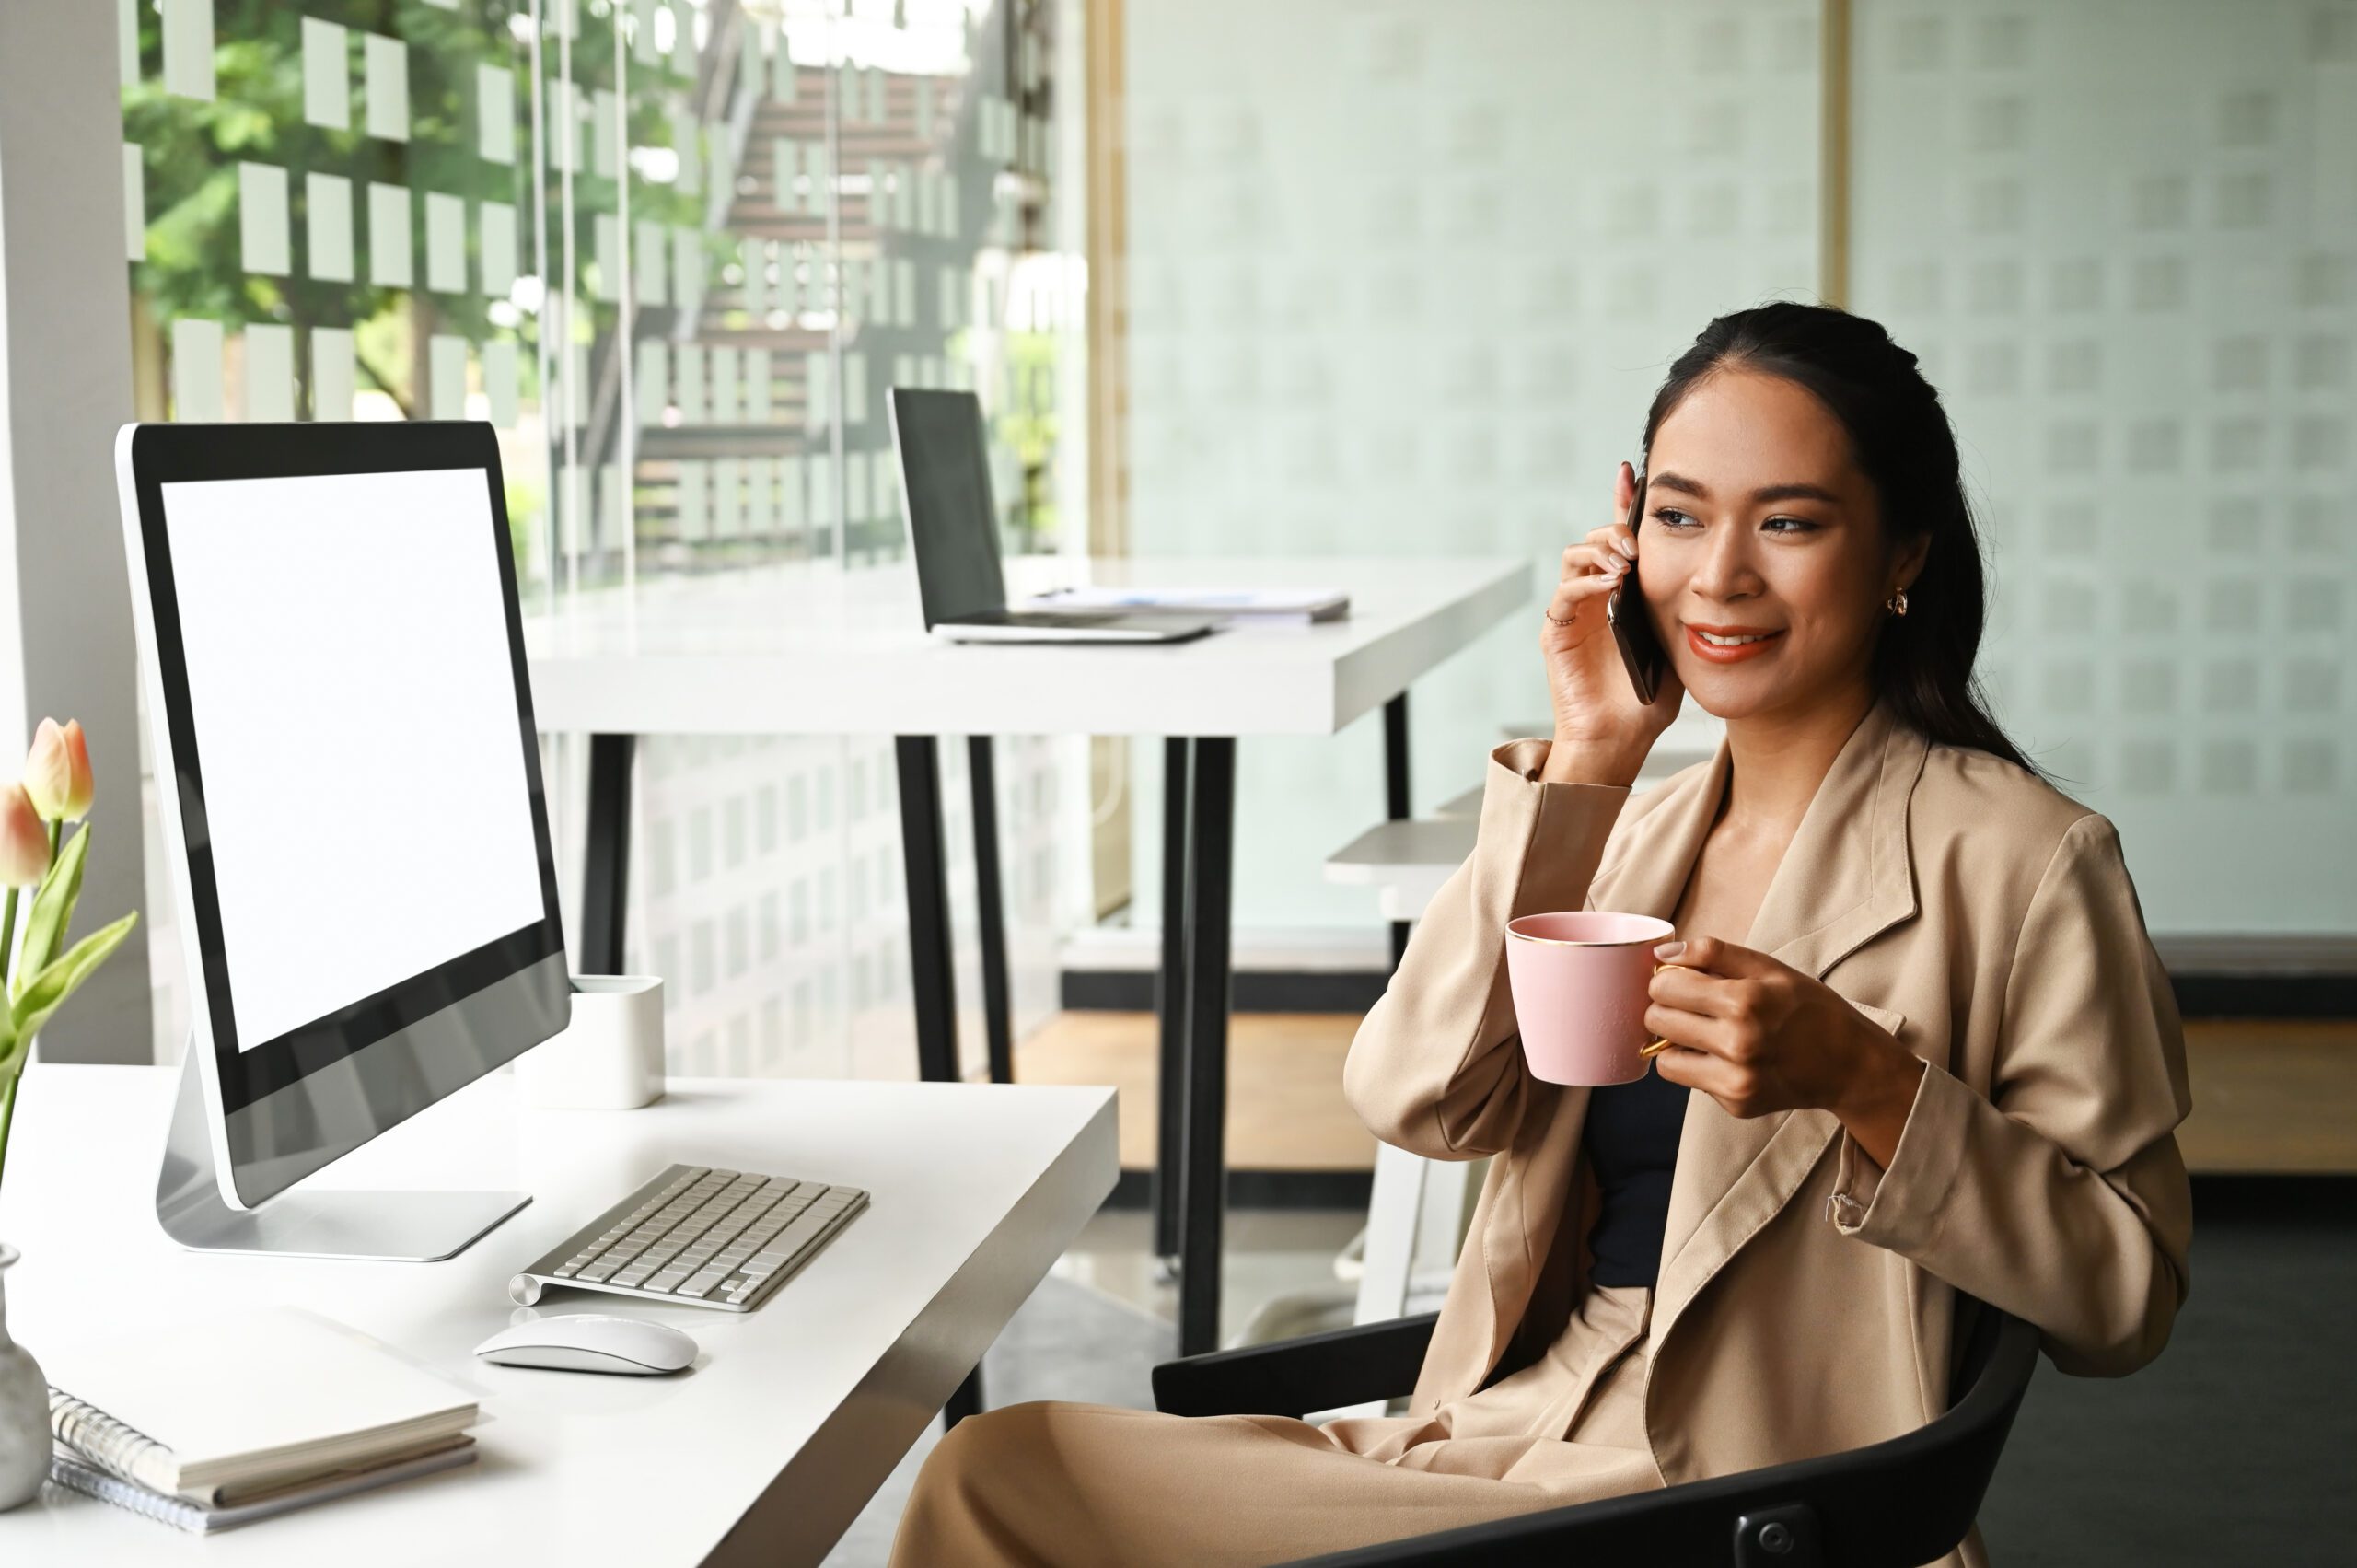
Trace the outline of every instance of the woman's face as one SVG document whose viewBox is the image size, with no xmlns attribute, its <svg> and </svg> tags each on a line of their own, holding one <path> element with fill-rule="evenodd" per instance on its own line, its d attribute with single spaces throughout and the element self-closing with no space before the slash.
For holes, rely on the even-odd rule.
<svg viewBox="0 0 2357 1568">
<path fill-rule="evenodd" d="M 1725 720 L 1809 710 L 1854 683 L 1863 686 L 1890 591 L 1911 581 L 1928 541 L 1917 541 L 1902 561 L 1887 555 L 1873 485 L 1852 462 L 1847 432 L 1811 392 L 1780 377 L 1732 366 L 1705 375 L 1658 427 L 1651 450 L 1638 557 L 1638 578 L 1679 679 L 1704 710 Z M 1740 646 L 1713 646 L 1704 634 L 1765 637 Z"/>
</svg>

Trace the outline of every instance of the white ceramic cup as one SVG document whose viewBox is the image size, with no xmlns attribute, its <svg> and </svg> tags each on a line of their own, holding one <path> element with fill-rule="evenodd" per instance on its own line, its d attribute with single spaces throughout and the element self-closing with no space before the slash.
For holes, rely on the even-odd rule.
<svg viewBox="0 0 2357 1568">
<path fill-rule="evenodd" d="M 665 1074 L 662 981 L 653 976 L 576 976 L 572 979 L 570 1028 L 515 1060 L 518 1089 L 528 1104 L 542 1108 L 626 1109 L 645 1106 L 664 1094 Z"/>
</svg>

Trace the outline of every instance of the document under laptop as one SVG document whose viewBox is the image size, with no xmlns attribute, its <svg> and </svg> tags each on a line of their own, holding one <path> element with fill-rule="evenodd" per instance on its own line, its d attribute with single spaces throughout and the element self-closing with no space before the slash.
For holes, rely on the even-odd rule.
<svg viewBox="0 0 2357 1568">
<path fill-rule="evenodd" d="M 1255 623 L 1315 623 L 1341 619 L 1349 612 L 1349 596 L 1339 589 L 1267 589 L 1202 587 L 1144 588 L 1089 586 L 1050 590 L 1033 597 L 1023 608 L 1064 611 L 1119 612 L 1144 610 L 1196 614 Z"/>
<path fill-rule="evenodd" d="M 1038 610 L 1008 608 L 979 401 L 970 392 L 893 388 L 888 401 L 894 440 L 901 469 L 903 498 L 927 628 L 936 635 L 958 641 L 1177 643 L 1202 636 L 1218 624 L 1207 616 L 1122 610 Z"/>
</svg>

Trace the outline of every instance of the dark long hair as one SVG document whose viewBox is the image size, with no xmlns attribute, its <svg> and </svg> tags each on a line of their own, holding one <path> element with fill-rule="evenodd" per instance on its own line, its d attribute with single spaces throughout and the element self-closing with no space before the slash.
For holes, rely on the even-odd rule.
<svg viewBox="0 0 2357 1568">
<path fill-rule="evenodd" d="M 1647 459 L 1660 424 L 1701 378 L 1719 368 L 1745 368 L 1781 377 L 1810 391 L 1847 430 L 1854 461 L 1875 486 L 1886 540 L 1892 548 L 1927 534 L 1931 541 L 1905 617 L 1886 617 L 1873 655 L 1870 681 L 1899 718 L 1935 742 L 1975 748 L 2046 776 L 2007 737 L 1990 714 L 1973 669 L 1986 618 L 1985 580 L 1980 540 L 1962 483 L 1957 443 L 1937 392 L 1920 373 L 1915 354 L 1897 345 L 1879 323 L 1837 308 L 1778 301 L 1712 320 L 1673 366 L 1651 404 L 1643 438 Z"/>
</svg>

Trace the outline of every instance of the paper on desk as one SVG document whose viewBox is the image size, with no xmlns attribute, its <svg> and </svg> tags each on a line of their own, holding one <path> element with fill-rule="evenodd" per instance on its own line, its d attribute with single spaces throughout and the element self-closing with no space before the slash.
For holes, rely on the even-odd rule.
<svg viewBox="0 0 2357 1568">
<path fill-rule="evenodd" d="M 1085 587 L 1054 590 L 1033 597 L 1021 609 L 1092 612 L 1144 610 L 1244 617 L 1294 618 L 1320 621 L 1339 618 L 1348 613 L 1348 594 L 1337 589 L 1267 589 L 1212 587 L 1166 588 Z"/>
</svg>

